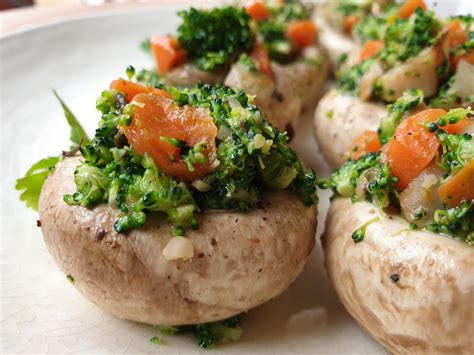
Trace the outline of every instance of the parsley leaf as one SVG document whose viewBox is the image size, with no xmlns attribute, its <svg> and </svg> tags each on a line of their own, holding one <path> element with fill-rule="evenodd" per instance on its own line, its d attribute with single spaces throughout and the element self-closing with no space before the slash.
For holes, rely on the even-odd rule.
<svg viewBox="0 0 474 355">
<path fill-rule="evenodd" d="M 71 133 L 70 137 L 70 141 L 78 145 L 85 145 L 89 144 L 90 140 L 87 135 L 87 134 L 75 116 L 69 108 L 61 98 L 55 90 L 53 90 L 55 96 L 60 103 L 63 109 L 65 117 L 67 121 L 71 128 Z"/>
<path fill-rule="evenodd" d="M 17 179 L 15 189 L 22 192 L 20 196 L 20 200 L 25 202 L 28 207 L 38 211 L 38 206 L 39 196 L 43 185 L 46 178 L 56 165 L 60 158 L 58 157 L 48 157 L 37 162 L 28 170 L 24 177 Z"/>
</svg>

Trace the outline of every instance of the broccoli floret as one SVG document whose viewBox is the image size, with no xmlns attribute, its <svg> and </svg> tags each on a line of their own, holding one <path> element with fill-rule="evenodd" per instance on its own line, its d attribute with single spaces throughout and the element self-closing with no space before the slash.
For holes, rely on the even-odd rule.
<svg viewBox="0 0 474 355">
<path fill-rule="evenodd" d="M 441 155 L 438 159 L 438 165 L 445 169 L 448 176 L 454 175 L 466 165 L 470 161 L 474 159 L 474 140 L 472 135 L 466 133 L 462 135 L 454 134 L 448 134 L 443 131 L 438 131 L 437 136 L 443 147 L 444 154 Z"/>
<path fill-rule="evenodd" d="M 79 205 L 85 207 L 90 207 L 107 200 L 108 196 L 107 194 L 109 183 L 108 179 L 101 170 L 97 167 L 84 163 L 77 167 L 74 174 L 74 180 L 77 187 L 77 191 L 71 195 L 64 195 L 64 201 L 71 205 Z"/>
<path fill-rule="evenodd" d="M 177 14 L 182 18 L 182 23 L 178 28 L 178 38 L 180 43 L 186 50 L 189 57 L 195 59 L 198 66 L 201 70 L 211 71 L 217 68 L 228 65 L 238 52 L 250 50 L 253 43 L 253 37 L 249 22 L 250 18 L 244 9 L 230 6 L 217 8 L 206 11 L 193 8 L 185 11 L 181 11 Z"/>
<path fill-rule="evenodd" d="M 192 331 L 196 339 L 199 346 L 203 348 L 208 348 L 213 346 L 218 343 L 237 341 L 241 336 L 243 331 L 241 325 L 241 316 L 237 315 L 226 320 L 192 326 Z"/>
<path fill-rule="evenodd" d="M 337 86 L 341 92 L 346 93 L 353 95 L 359 95 L 359 87 L 360 81 L 363 76 L 370 68 L 374 62 L 374 58 L 370 58 L 352 67 L 348 70 L 343 73 L 339 78 Z"/>
<path fill-rule="evenodd" d="M 150 86 L 158 88 L 164 88 L 164 82 L 163 78 L 159 76 L 155 69 L 151 70 L 146 70 L 144 69 L 139 72 L 138 73 L 136 77 L 137 82 Z"/>
<path fill-rule="evenodd" d="M 290 1 L 281 6 L 276 6 L 271 8 L 271 16 L 265 21 L 258 23 L 258 32 L 266 46 L 268 50 L 270 58 L 282 62 L 284 62 L 292 58 L 295 53 L 294 49 L 286 34 L 288 23 L 295 20 L 308 19 L 310 14 L 303 4 L 298 1 Z"/>
<path fill-rule="evenodd" d="M 424 11 L 419 8 L 415 12 L 415 16 L 408 19 L 398 19 L 386 29 L 384 37 L 385 46 L 379 57 L 383 61 L 386 66 L 391 67 L 397 62 L 404 61 L 417 55 L 425 48 L 433 44 L 437 39 L 437 33 L 441 30 L 442 26 L 440 22 L 432 11 Z"/>
<path fill-rule="evenodd" d="M 447 208 L 436 210 L 434 216 L 434 220 L 424 228 L 435 233 L 441 233 L 452 236 L 458 239 L 465 241 L 474 246 L 474 205 L 472 201 L 465 201 L 455 208 Z"/>
<path fill-rule="evenodd" d="M 375 202 L 382 207 L 386 207 L 397 196 L 396 185 L 398 178 L 392 176 L 388 165 L 382 163 L 380 157 L 380 153 L 370 153 L 356 160 L 347 160 L 342 167 L 332 173 L 328 181 L 322 183 L 323 187 L 328 187 L 332 189 L 334 193 L 343 197 L 350 197 L 354 199 L 358 199 L 362 197 L 355 195 L 359 179 L 364 178 L 363 190 L 364 196 L 367 200 Z"/>
<path fill-rule="evenodd" d="M 423 92 L 418 89 L 407 90 L 403 95 L 392 104 L 388 105 L 387 110 L 388 108 L 389 115 L 381 119 L 380 125 L 378 129 L 378 132 L 381 143 L 384 144 L 388 142 L 388 141 L 393 135 L 397 126 L 399 125 L 405 114 L 410 110 L 422 104 L 423 102 Z"/>
</svg>

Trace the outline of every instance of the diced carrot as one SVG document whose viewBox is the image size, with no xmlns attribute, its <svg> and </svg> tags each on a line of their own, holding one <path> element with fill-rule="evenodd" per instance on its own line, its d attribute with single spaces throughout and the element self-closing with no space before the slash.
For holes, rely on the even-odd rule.
<svg viewBox="0 0 474 355">
<path fill-rule="evenodd" d="M 454 124 L 449 124 L 441 128 L 444 130 L 448 133 L 451 134 L 458 134 L 462 133 L 470 126 L 474 124 L 474 122 L 471 120 L 465 118 Z"/>
<path fill-rule="evenodd" d="M 474 50 L 469 51 L 471 52 L 457 56 L 451 57 L 450 60 L 451 67 L 453 71 L 456 71 L 458 65 L 460 61 L 466 61 L 474 65 Z"/>
<path fill-rule="evenodd" d="M 351 33 L 352 30 L 354 26 L 358 21 L 358 17 L 354 15 L 350 15 L 346 17 L 345 16 L 343 23 L 343 29 L 345 33 Z"/>
<path fill-rule="evenodd" d="M 381 145 L 377 132 L 373 131 L 365 130 L 360 136 L 356 138 L 352 144 L 352 149 L 348 152 L 349 158 L 356 160 L 367 153 L 380 151 Z"/>
<path fill-rule="evenodd" d="M 299 20 L 294 22 L 289 25 L 286 33 L 288 37 L 292 43 L 294 47 L 299 48 L 308 46 L 314 43 L 316 38 L 317 30 L 316 25 L 310 20 Z"/>
<path fill-rule="evenodd" d="M 427 7 L 424 1 L 425 0 L 405 0 L 405 1 L 399 9 L 398 13 L 398 17 L 402 19 L 405 19 L 410 17 L 415 12 L 417 8 L 421 8 L 424 11 L 426 11 Z"/>
<path fill-rule="evenodd" d="M 149 93 L 153 92 L 159 95 L 164 95 L 170 97 L 169 93 L 163 90 L 140 84 L 129 81 L 119 78 L 118 80 L 114 80 L 110 85 L 110 90 L 116 90 L 123 93 L 127 95 L 128 101 L 132 101 L 137 94 L 144 93 Z"/>
<path fill-rule="evenodd" d="M 375 40 L 370 40 L 366 42 L 361 51 L 359 61 L 361 62 L 374 56 L 382 50 L 383 50 L 384 46 L 384 42 L 383 41 Z"/>
<path fill-rule="evenodd" d="M 131 124 L 121 128 L 133 149 L 140 155 L 149 154 L 161 170 L 167 174 L 185 180 L 192 180 L 201 178 L 213 170 L 216 165 L 216 153 L 215 138 L 217 134 L 217 128 L 209 114 L 202 110 L 186 105 L 181 107 L 175 104 L 169 96 L 155 92 L 150 93 L 138 93 L 134 98 L 135 106 Z M 200 143 L 206 144 L 203 153 L 207 161 L 192 164 L 191 170 L 181 156 L 183 146 L 179 146 L 184 143 L 186 147 L 193 147 Z M 173 144 L 169 139 L 175 139 L 180 144 Z"/>
<path fill-rule="evenodd" d="M 423 123 L 434 121 L 447 112 L 441 109 L 429 109 L 420 112 L 402 121 L 396 130 L 393 137 L 387 144 L 384 159 L 390 166 L 393 175 L 399 178 L 398 189 L 403 190 L 416 177 L 425 169 L 435 156 L 439 147 L 439 142 L 434 133 L 428 131 Z"/>
<path fill-rule="evenodd" d="M 184 49 L 180 48 L 177 39 L 171 36 L 163 35 L 153 35 L 150 40 L 152 51 L 154 55 L 156 63 L 156 67 L 159 74 L 164 74 L 174 67 L 177 64 L 181 62 L 185 59 L 185 53 Z"/>
<path fill-rule="evenodd" d="M 255 44 L 250 55 L 257 62 L 259 70 L 265 74 L 269 76 L 272 76 L 272 72 L 270 64 L 270 61 L 267 49 L 264 45 L 259 43 L 255 43 Z"/>
<path fill-rule="evenodd" d="M 448 40 L 449 46 L 450 48 L 454 48 L 468 41 L 469 37 L 467 33 L 462 29 L 461 24 L 459 20 L 453 20 L 448 27 Z"/>
<path fill-rule="evenodd" d="M 258 21 L 262 21 L 266 20 L 269 16 L 270 12 L 266 5 L 261 1 L 253 1 L 246 5 L 245 4 L 245 9 L 248 14 L 255 20 Z"/>
<path fill-rule="evenodd" d="M 474 199 L 474 160 L 470 160 L 458 173 L 451 177 L 443 184 L 438 188 L 438 194 L 443 202 L 447 204 L 451 207 L 456 207 L 461 202 L 465 200 L 469 201 Z"/>
</svg>

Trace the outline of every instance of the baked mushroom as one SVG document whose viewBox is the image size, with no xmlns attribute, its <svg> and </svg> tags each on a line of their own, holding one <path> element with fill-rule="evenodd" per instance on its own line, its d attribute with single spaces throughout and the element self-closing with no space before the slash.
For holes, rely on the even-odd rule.
<svg viewBox="0 0 474 355">
<path fill-rule="evenodd" d="M 102 117 L 94 138 L 89 141 L 75 124 L 76 134 L 82 133 L 80 153 L 68 153 L 57 163 L 43 186 L 39 202 L 41 226 L 46 246 L 58 265 L 83 295 L 107 312 L 123 318 L 151 324 L 188 325 L 219 321 L 251 309 L 283 292 L 301 272 L 313 248 L 317 219 L 316 175 L 312 170 L 306 170 L 294 151 L 287 144 L 287 136 L 274 128 L 243 91 L 221 86 L 201 85 L 192 89 L 159 89 L 119 78 L 96 102 Z"/>
<path fill-rule="evenodd" d="M 336 85 L 337 91 L 331 91 L 322 98 L 316 110 L 314 120 L 315 135 L 323 153 L 333 167 L 341 166 L 345 154 L 355 140 L 362 132 L 376 128 L 380 123 L 383 129 L 387 128 L 387 124 L 392 125 L 393 134 L 393 121 L 399 121 L 415 111 L 423 109 L 425 105 L 444 108 L 467 107 L 473 102 L 472 94 L 466 95 L 470 88 L 464 77 L 470 75 L 472 64 L 472 49 L 467 45 L 470 31 L 469 22 L 459 19 L 444 23 L 435 17 L 434 12 L 422 10 L 423 5 L 408 16 L 404 10 L 409 0 L 391 16 L 399 16 L 398 20 L 389 25 L 384 22 L 380 25 L 381 40 L 370 40 L 366 41 L 359 56 L 358 63 L 340 72 Z M 384 106 L 388 103 L 392 103 L 386 112 Z M 421 101 L 414 97 L 421 96 Z"/>
<path fill-rule="evenodd" d="M 471 110 L 457 109 L 447 112 L 441 109 L 429 109 L 408 117 L 396 129 L 394 134 L 384 146 L 348 161 L 332 174 L 326 185 L 332 189 L 336 195 L 329 210 L 322 242 L 325 256 L 325 266 L 339 298 L 348 311 L 368 333 L 393 353 L 471 353 L 474 345 L 471 335 L 474 329 L 472 301 L 474 293 L 474 201 L 474 135 L 466 133 L 474 124 Z"/>
</svg>

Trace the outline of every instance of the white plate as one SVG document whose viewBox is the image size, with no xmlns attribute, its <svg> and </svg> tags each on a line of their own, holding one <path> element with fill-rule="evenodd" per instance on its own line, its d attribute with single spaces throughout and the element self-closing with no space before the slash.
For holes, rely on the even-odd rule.
<svg viewBox="0 0 474 355">
<path fill-rule="evenodd" d="M 23 175 L 32 163 L 48 155 L 57 155 L 60 151 L 69 147 L 69 131 L 61 110 L 52 93 L 53 87 L 57 90 L 91 133 L 95 129 L 99 116 L 95 109 L 95 100 L 114 78 L 124 75 L 125 67 L 131 63 L 137 68 L 152 67 L 152 59 L 140 50 L 139 43 L 151 33 L 173 32 L 177 25 L 176 8 L 168 6 L 153 10 L 137 10 L 127 14 L 116 13 L 63 22 L 15 34 L 0 40 L 1 116 L 1 234 L 0 238 L 1 316 L 0 352 L 5 353 L 31 352 L 36 353 L 71 352 L 96 353 L 134 353 L 141 352 L 176 353 L 197 353 L 201 351 L 188 336 L 165 337 L 168 346 L 158 346 L 150 343 L 150 338 L 157 335 L 152 327 L 118 319 L 108 315 L 82 297 L 58 270 L 45 248 L 40 231 L 36 226 L 37 214 L 27 209 L 18 199 L 18 194 L 14 189 L 15 179 Z M 318 243 L 304 272 L 286 292 L 272 301 L 249 312 L 244 321 L 244 334 L 239 342 L 215 348 L 212 352 L 235 353 L 384 353 L 383 349 L 359 328 L 339 303 L 323 268 L 321 251 Z M 319 154 L 312 136 L 310 117 L 306 117 L 302 122 L 297 133 L 295 146 L 305 162 L 321 175 L 327 175 L 329 171 Z M 323 229 L 329 194 L 321 191 L 320 196 L 318 239 Z"/>
</svg>

